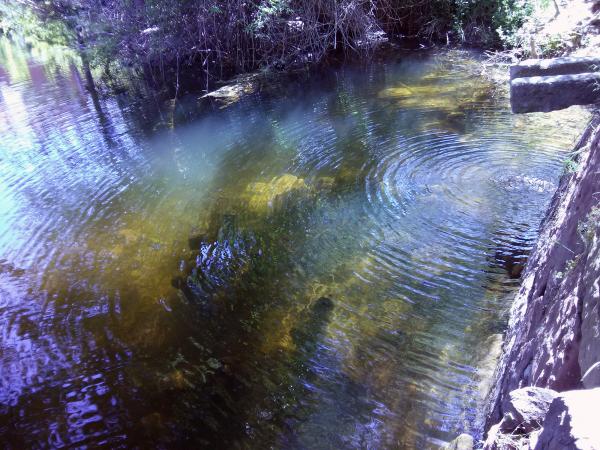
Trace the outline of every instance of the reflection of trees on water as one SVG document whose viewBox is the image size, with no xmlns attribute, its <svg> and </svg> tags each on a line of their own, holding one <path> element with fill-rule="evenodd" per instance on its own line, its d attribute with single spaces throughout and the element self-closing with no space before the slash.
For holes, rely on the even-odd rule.
<svg viewBox="0 0 600 450">
<path fill-rule="evenodd" d="M 67 444 L 102 439 L 164 445 L 244 446 L 254 443 L 287 447 L 318 447 L 325 439 L 331 447 L 378 445 L 420 447 L 428 435 L 443 439 L 471 422 L 473 414 L 462 398 L 474 389 L 470 352 L 489 331 L 504 284 L 501 271 L 480 272 L 497 241 L 502 255 L 504 242 L 499 230 L 500 215 L 470 228 L 476 233 L 495 237 L 477 249 L 481 258 L 456 274 L 451 271 L 465 262 L 438 236 L 409 229 L 409 219 L 401 215 L 383 227 L 365 208 L 364 186 L 372 165 L 405 141 L 402 134 L 426 134 L 430 129 L 443 130 L 457 139 L 476 132 L 486 119 L 476 115 L 473 98 L 453 108 L 447 100 L 427 116 L 399 90 L 393 100 L 380 98 L 381 89 L 404 75 L 388 69 L 372 71 L 366 81 L 361 74 L 323 75 L 320 87 L 300 86 L 289 99 L 258 94 L 189 127 L 184 124 L 195 115 L 183 99 L 165 106 L 159 94 L 132 102 L 135 93 L 109 98 L 75 91 L 81 107 L 56 107 L 58 129 L 73 127 L 72 135 L 58 136 L 32 122 L 38 140 L 53 143 L 41 153 L 51 163 L 78 161 L 74 168 L 43 180 L 54 194 L 81 181 L 92 216 L 90 227 L 74 228 L 72 243 L 51 255 L 40 293 L 14 292 L 10 313 L 0 315 L 16 346 L 30 344 L 33 351 L 18 370 L 34 372 L 42 382 L 15 375 L 9 381 L 26 379 L 14 395 L 15 405 L 30 412 L 52 411 L 55 434 Z M 56 195 L 53 209 L 76 223 L 88 209 L 75 202 L 64 212 L 65 197 Z M 36 442 L 47 437 L 26 418 L 16 418 L 16 407 L 10 418 Z M 23 193 L 28 207 L 49 210 L 38 191 Z M 97 200 L 98 179 L 90 176 L 94 168 L 107 177 L 110 188 Z M 0 284 L 0 293 L 25 274 L 0 266 L 0 278 L 10 271 L 11 280 Z M 460 204 L 437 205 L 433 191 L 428 205 L 444 207 L 449 216 Z M 84 84 L 77 70 L 59 83 Z M 29 442 L 15 433 L 8 438 L 18 447 Z M 162 137 L 145 143 L 158 122 Z M 51 111 L 41 110 L 40 121 L 52 121 Z M 77 121 L 77 115 L 92 112 L 92 121 Z M 465 283 L 486 284 L 468 291 Z M 429 90 L 436 80 L 419 83 Z"/>
</svg>

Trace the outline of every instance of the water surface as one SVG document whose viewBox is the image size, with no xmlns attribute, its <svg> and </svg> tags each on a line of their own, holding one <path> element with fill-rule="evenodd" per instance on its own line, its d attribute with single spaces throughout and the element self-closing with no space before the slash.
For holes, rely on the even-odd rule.
<svg viewBox="0 0 600 450">
<path fill-rule="evenodd" d="M 9 448 L 56 446 L 262 448 L 434 448 L 461 432 L 474 430 L 477 410 L 478 364 L 489 336 L 502 330 L 504 310 L 573 142 L 586 123 L 586 113 L 576 108 L 550 114 L 510 115 L 506 90 L 485 76 L 476 55 L 458 51 L 401 55 L 393 61 L 331 70 L 278 86 L 276 93 L 259 91 L 226 108 L 205 109 L 195 95 L 166 104 L 151 95 L 96 96 L 86 91 L 77 60 L 55 49 L 27 50 L 2 40 L 0 50 L 0 433 Z"/>
</svg>

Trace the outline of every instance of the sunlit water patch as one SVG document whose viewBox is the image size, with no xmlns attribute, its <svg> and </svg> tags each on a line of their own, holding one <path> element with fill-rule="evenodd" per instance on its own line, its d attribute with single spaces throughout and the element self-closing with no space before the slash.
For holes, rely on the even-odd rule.
<svg viewBox="0 0 600 450">
<path fill-rule="evenodd" d="M 3 40 L 0 52 L 0 433 L 8 447 L 71 446 L 180 446 L 224 448 L 432 448 L 476 426 L 479 378 L 477 367 L 489 336 L 502 330 L 503 316 L 568 152 L 588 117 L 582 109 L 523 116 L 510 115 L 506 90 L 482 75 L 476 56 L 462 52 L 404 55 L 396 63 L 344 68 L 278 87 L 277 94 L 257 92 L 226 108 L 197 114 L 194 96 L 163 105 L 154 96 L 100 96 L 87 90 L 77 62 L 59 52 L 25 51 Z M 173 117 L 197 117 L 173 127 Z"/>
</svg>

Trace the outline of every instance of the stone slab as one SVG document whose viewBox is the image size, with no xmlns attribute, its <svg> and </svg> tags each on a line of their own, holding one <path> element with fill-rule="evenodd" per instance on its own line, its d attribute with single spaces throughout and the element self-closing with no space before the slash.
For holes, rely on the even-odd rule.
<svg viewBox="0 0 600 450">
<path fill-rule="evenodd" d="M 600 102 L 600 72 L 596 73 L 584 73 L 572 75 L 563 75 L 517 78 L 512 81 L 510 87 L 511 105 L 513 113 L 547 112 L 566 108 L 573 105 L 585 105 Z"/>
<path fill-rule="evenodd" d="M 521 62 L 510 67 L 510 79 L 538 76 L 545 76 L 566 75 L 593 72 L 600 72 L 600 57 L 561 57 L 563 58 L 541 59 L 532 59 Z"/>
</svg>

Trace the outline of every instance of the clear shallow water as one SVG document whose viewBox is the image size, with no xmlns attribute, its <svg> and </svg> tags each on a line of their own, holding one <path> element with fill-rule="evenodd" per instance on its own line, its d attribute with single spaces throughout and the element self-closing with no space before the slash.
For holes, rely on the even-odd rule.
<svg viewBox="0 0 600 450">
<path fill-rule="evenodd" d="M 505 90 L 480 75 L 480 64 L 468 53 L 409 54 L 393 62 L 340 69 L 278 87 L 276 94 L 256 93 L 231 106 L 199 114 L 193 96 L 181 101 L 175 111 L 148 96 L 143 99 L 123 95 L 97 99 L 86 91 L 77 68 L 65 54 L 50 49 L 25 51 L 2 41 L 0 55 L 0 432 L 7 447 L 70 446 L 201 446 L 219 448 L 431 448 L 474 426 L 478 383 L 476 368 L 488 336 L 501 330 L 507 295 L 518 284 L 516 265 L 525 259 L 568 152 L 588 116 L 578 108 L 544 115 L 511 116 Z M 172 128 L 173 117 L 188 118 Z"/>
</svg>

